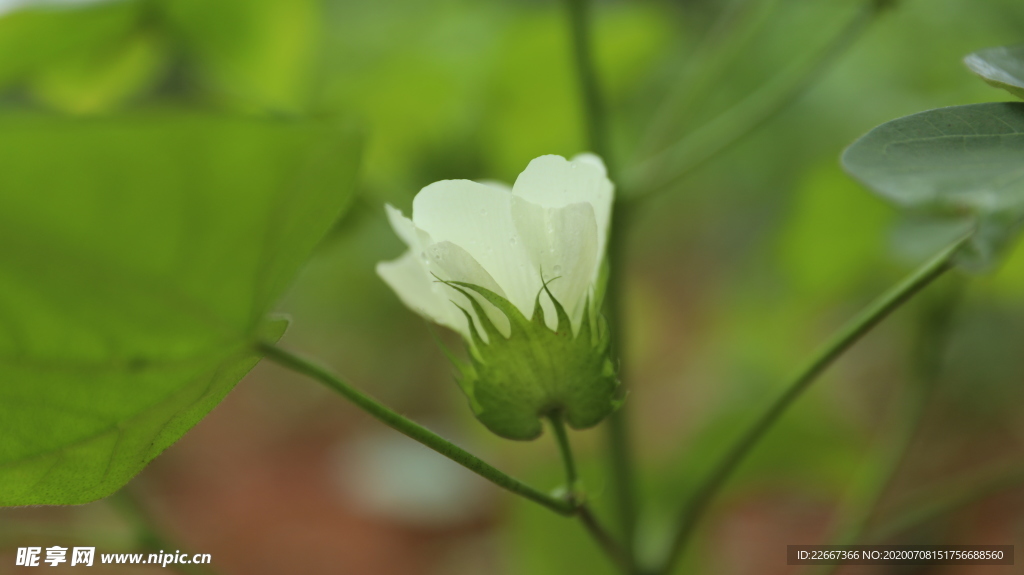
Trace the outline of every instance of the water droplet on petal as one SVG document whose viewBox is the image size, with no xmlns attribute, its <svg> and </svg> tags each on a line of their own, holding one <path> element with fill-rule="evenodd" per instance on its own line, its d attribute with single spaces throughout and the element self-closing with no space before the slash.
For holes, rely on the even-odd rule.
<svg viewBox="0 0 1024 575">
<path fill-rule="evenodd" d="M 557 274 L 561 274 L 562 270 L 562 266 L 560 265 L 555 265 L 553 269 L 554 274 L 559 275 Z"/>
</svg>

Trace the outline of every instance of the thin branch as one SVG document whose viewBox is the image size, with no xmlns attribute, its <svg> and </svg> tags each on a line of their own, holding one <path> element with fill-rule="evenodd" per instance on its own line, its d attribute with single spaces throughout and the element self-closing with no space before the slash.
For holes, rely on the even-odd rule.
<svg viewBox="0 0 1024 575">
<path fill-rule="evenodd" d="M 882 434 L 874 457 L 854 488 L 846 504 L 846 512 L 830 543 L 832 545 L 851 545 L 861 543 L 870 521 L 875 517 L 880 503 L 903 465 L 916 437 L 928 405 L 935 391 L 955 311 L 962 295 L 963 282 L 958 282 L 945 290 L 937 290 L 935 298 L 925 298 L 926 304 L 917 320 L 913 356 L 914 376 L 907 391 L 903 408 L 898 411 L 887 426 L 887 431 Z M 839 569 L 839 565 L 823 565 L 810 570 L 819 575 L 830 575 Z"/>
<path fill-rule="evenodd" d="M 565 0 L 575 65 L 579 81 L 589 145 L 590 149 L 603 158 L 612 174 L 616 173 L 614 159 L 611 155 L 605 101 L 600 87 L 592 50 L 590 0 Z M 622 553 L 627 572 L 635 572 L 634 545 L 637 513 L 632 457 L 628 435 L 627 407 L 623 406 L 611 414 L 607 423 L 611 470 L 623 540 Z M 614 350 L 620 360 L 619 371 L 623 372 L 621 305 L 624 276 L 622 265 L 627 217 L 623 202 L 616 201 L 607 257 L 611 272 L 607 300 Z M 617 195 L 622 196 L 621 187 Z"/>
<path fill-rule="evenodd" d="M 748 429 L 719 462 L 708 477 L 700 484 L 683 509 L 671 548 L 659 572 L 669 573 L 683 553 L 696 526 L 716 496 L 739 465 L 795 401 L 805 392 L 821 373 L 863 336 L 895 310 L 928 285 L 952 268 L 951 259 L 970 236 L 965 236 L 952 244 L 866 308 L 849 322 L 825 345 L 813 357 L 795 376 L 765 413 Z"/>
<path fill-rule="evenodd" d="M 292 370 L 301 373 L 325 384 L 384 424 L 413 439 L 512 493 L 522 496 L 564 516 L 574 516 L 577 512 L 576 505 L 569 501 L 542 492 L 502 472 L 463 449 L 415 422 L 395 412 L 364 393 L 356 389 L 325 368 L 268 342 L 260 342 L 257 346 L 258 351 L 274 362 Z"/>
<path fill-rule="evenodd" d="M 637 190 L 629 200 L 652 197 L 671 189 L 672 185 L 727 150 L 785 110 L 816 82 L 859 38 L 888 3 L 878 0 L 867 0 L 864 5 L 833 39 L 830 43 L 805 62 L 797 64 L 784 71 L 714 119 L 689 134 L 662 152 L 640 163 L 625 174 L 625 180 L 630 189 Z"/>
<path fill-rule="evenodd" d="M 607 118 L 603 93 L 600 87 L 593 57 L 591 30 L 590 0 L 565 0 L 572 43 L 573 55 L 579 81 L 588 141 L 591 151 L 602 157 L 606 163 L 610 163 L 610 155 Z"/>
<path fill-rule="evenodd" d="M 566 428 L 561 413 L 555 412 L 549 415 L 553 430 L 564 464 L 566 473 L 567 489 L 570 500 L 574 500 L 577 496 L 575 491 L 578 481 L 578 477 L 574 460 Z"/>
<path fill-rule="evenodd" d="M 763 28 L 771 11 L 780 0 L 761 2 L 757 0 L 738 0 L 723 9 L 685 61 L 667 95 L 663 97 L 634 153 L 634 159 L 655 152 L 666 144 L 673 128 L 679 129 L 680 111 L 686 110 L 705 93 L 705 89 L 719 81 L 733 62 L 742 55 L 755 35 Z"/>
<path fill-rule="evenodd" d="M 567 431 L 561 413 L 556 412 L 549 415 L 554 433 L 565 467 L 568 494 L 569 500 L 577 504 L 577 515 L 583 525 L 596 542 L 617 565 L 627 572 L 631 569 L 630 563 L 624 554 L 622 546 L 613 538 L 601 524 L 585 501 L 584 494 L 579 491 L 579 479 Z"/>
<path fill-rule="evenodd" d="M 866 539 L 867 543 L 880 544 L 920 527 L 930 524 L 948 515 L 1000 492 L 1024 486 L 1024 467 L 1018 464 L 1009 468 L 987 473 L 985 477 L 967 482 L 958 479 L 952 487 L 948 485 L 933 489 L 916 499 L 923 502 L 886 521 L 871 531 Z"/>
<path fill-rule="evenodd" d="M 578 509 L 578 516 L 581 522 L 597 543 L 624 572 L 632 572 L 633 567 L 624 551 L 623 547 L 614 539 L 600 523 L 587 504 L 583 502 Z"/>
</svg>

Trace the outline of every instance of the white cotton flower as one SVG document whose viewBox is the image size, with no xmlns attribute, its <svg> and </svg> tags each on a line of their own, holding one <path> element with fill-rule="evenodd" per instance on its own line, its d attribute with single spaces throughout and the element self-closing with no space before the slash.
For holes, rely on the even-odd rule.
<svg viewBox="0 0 1024 575">
<path fill-rule="evenodd" d="M 601 159 L 591 154 L 581 154 L 568 161 L 561 156 L 549 155 L 533 159 L 511 188 L 495 182 L 482 183 L 465 180 L 444 180 L 425 187 L 415 196 L 411 221 L 390 205 L 386 208 L 392 227 L 410 249 L 399 259 L 378 264 L 377 271 L 408 307 L 434 322 L 450 327 L 470 339 L 468 320 L 452 300 L 467 306 L 462 296 L 437 279 L 474 283 L 505 297 L 529 318 L 544 281 L 551 281 L 549 288 L 569 313 L 574 330 L 578 331 L 588 297 L 593 299 L 610 223 L 613 188 Z M 508 334 L 508 320 L 489 306 L 488 313 L 503 333 Z M 546 324 L 555 330 L 557 321 L 551 301 L 544 299 Z"/>
<path fill-rule="evenodd" d="M 459 381 L 477 417 L 496 434 L 513 439 L 532 439 L 542 432 L 541 418 L 557 414 L 576 429 L 594 426 L 619 405 L 619 386 L 609 354 L 609 333 L 598 310 L 602 264 L 610 225 L 613 189 L 601 159 L 588 153 L 569 160 L 551 154 L 533 160 L 511 188 L 502 184 L 450 179 L 426 186 L 414 199 L 411 220 L 389 205 L 386 212 L 395 231 L 410 249 L 396 261 L 378 263 L 377 272 L 409 307 L 431 320 L 460 332 L 469 347 L 469 363 L 454 360 L 463 374 Z"/>
</svg>

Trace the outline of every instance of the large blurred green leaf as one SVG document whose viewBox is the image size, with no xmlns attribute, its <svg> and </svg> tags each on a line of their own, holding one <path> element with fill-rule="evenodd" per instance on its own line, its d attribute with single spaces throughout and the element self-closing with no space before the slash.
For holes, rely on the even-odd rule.
<svg viewBox="0 0 1024 575">
<path fill-rule="evenodd" d="M 141 93 L 156 83 L 165 71 L 169 53 L 161 33 L 151 20 L 147 9 L 151 2 L 104 2 L 72 9 L 48 7 L 19 10 L 0 16 L 0 90 L 20 86 L 34 97 L 59 110 L 76 113 L 93 113 L 110 109 Z"/>
<path fill-rule="evenodd" d="M 22 79 L 39 68 L 68 57 L 80 57 L 83 52 L 90 53 L 98 46 L 109 42 L 113 38 L 120 38 L 131 32 L 138 22 L 140 2 L 107 3 L 78 10 L 62 9 L 25 9 L 3 14 L 0 18 L 0 87 L 6 88 L 8 84 Z"/>
<path fill-rule="evenodd" d="M 1015 46 L 990 48 L 978 51 L 967 56 L 964 61 L 970 70 L 995 87 L 1003 89 L 1020 98 L 1024 98 L 1024 44 Z"/>
<path fill-rule="evenodd" d="M 59 110 L 78 114 L 102 112 L 112 109 L 139 95 L 157 82 L 166 67 L 167 55 L 164 43 L 158 34 L 140 32 L 117 38 L 85 50 L 81 50 L 36 69 L 29 82 L 30 92 L 39 100 Z"/>
<path fill-rule="evenodd" d="M 264 317 L 308 255 L 348 202 L 355 165 L 352 138 L 328 122 L 264 121 L 183 114 L 152 114 L 117 119 L 72 121 L 45 117 L 0 117 L 0 505 L 75 504 L 97 499 L 115 491 L 210 411 L 259 358 L 248 348 L 255 337 L 280 337 L 282 322 L 267 322 Z"/>
<path fill-rule="evenodd" d="M 201 82 L 208 88 L 235 105 L 243 108 L 294 111 L 304 108 L 311 84 L 320 32 L 319 17 L 320 2 L 312 0 L 175 0 L 160 4 L 161 16 L 170 33 L 179 40 L 185 53 L 190 57 Z"/>
<path fill-rule="evenodd" d="M 1024 219 L 1024 103 L 989 103 L 931 110 L 892 121 L 879 126 L 853 144 L 843 155 L 843 164 L 849 172 L 885 199 L 908 211 L 921 220 L 954 229 L 972 224 L 976 230 L 969 246 L 957 260 L 961 266 L 976 271 L 988 268 L 1016 236 Z"/>
</svg>

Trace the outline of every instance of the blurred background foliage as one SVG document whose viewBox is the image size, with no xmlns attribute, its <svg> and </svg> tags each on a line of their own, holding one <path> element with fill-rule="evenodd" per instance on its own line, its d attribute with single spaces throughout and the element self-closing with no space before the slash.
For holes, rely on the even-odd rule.
<svg viewBox="0 0 1024 575">
<path fill-rule="evenodd" d="M 0 4 L 0 110 L 39 110 L 71 116 L 109 115 L 172 104 L 250 115 L 336 114 L 358 119 L 366 137 L 357 204 L 322 245 L 280 307 L 295 319 L 284 343 L 322 358 L 357 385 L 536 484 L 555 487 L 561 466 L 550 440 L 516 444 L 491 437 L 470 415 L 428 327 L 406 309 L 373 273 L 373 264 L 403 251 L 382 217 L 384 201 L 409 211 L 413 195 L 424 185 L 445 177 L 512 181 L 532 158 L 547 153 L 573 155 L 584 147 L 582 119 L 562 6 L 553 0 L 494 1 L 446 0 L 129 0 L 109 2 L 7 2 Z M 676 505 L 810 350 L 846 318 L 926 256 L 899 244 L 894 213 L 841 172 L 836 158 L 846 144 L 882 121 L 933 107 L 1006 99 L 965 71 L 960 59 L 974 49 L 1022 41 L 1024 7 L 1016 0 L 898 0 L 812 88 L 770 123 L 642 209 L 630 244 L 628 317 L 630 402 L 645 502 L 640 552 L 658 554 Z M 578 527 L 533 505 L 502 494 L 383 428 L 312 383 L 270 367 L 260 367 L 210 416 L 128 487 L 180 548 L 211 554 L 222 573 L 605 573 L 608 567 Z M 710 120 L 786 68 L 821 49 L 861 4 L 858 0 L 612 0 L 596 2 L 597 60 L 610 105 L 618 165 L 641 158 Z M 714 509 L 686 563 L 695 573 L 787 573 L 779 560 L 784 544 L 821 542 L 852 482 L 869 467 L 916 369 L 909 363 L 926 300 L 900 312 L 845 357 L 761 445 Z M 1018 250 L 996 274 L 968 282 L 940 353 L 943 370 L 912 449 L 881 509 L 897 509 L 925 488 L 1019 461 L 1024 443 L 1020 342 L 1024 340 L 1024 250 Z M 67 542 L 127 549 L 139 543 L 129 524 L 102 502 L 79 508 L 0 510 L 0 574 L 11 568 L 15 546 Z M 1024 544 L 1024 495 L 1019 490 L 990 497 L 915 534 L 917 542 Z M 606 513 L 610 508 L 600 429 L 575 434 L 591 498 Z M 954 290 L 961 278 L 946 278 L 935 292 Z"/>
</svg>

